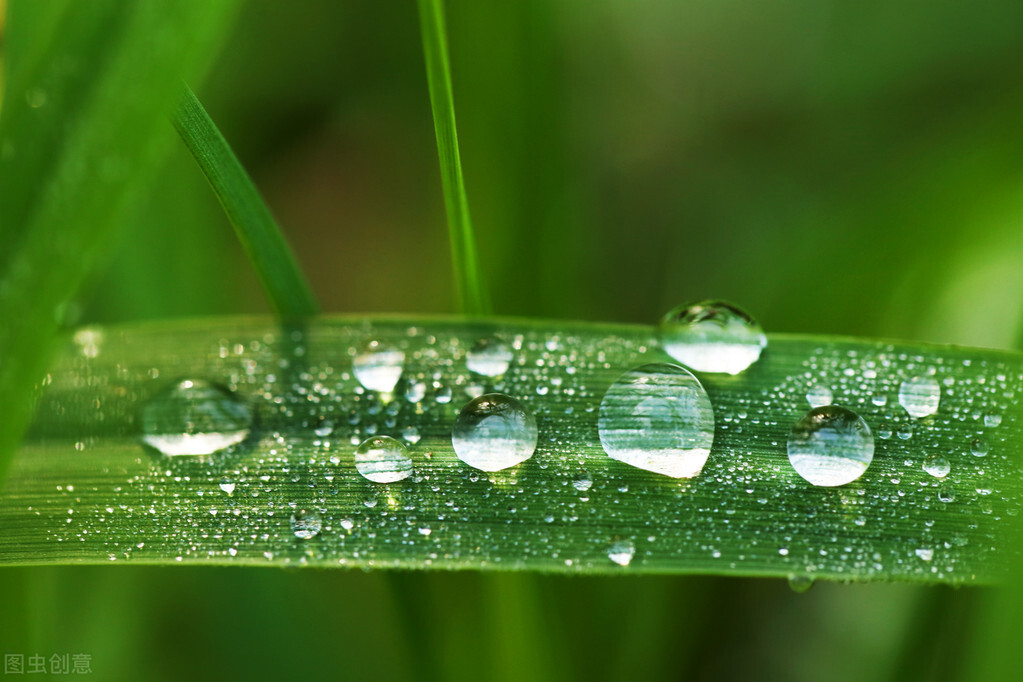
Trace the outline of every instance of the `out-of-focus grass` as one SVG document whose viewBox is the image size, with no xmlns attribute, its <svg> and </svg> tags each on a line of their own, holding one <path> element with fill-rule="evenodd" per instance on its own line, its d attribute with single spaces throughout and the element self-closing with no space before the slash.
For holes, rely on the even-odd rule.
<svg viewBox="0 0 1023 682">
<path fill-rule="evenodd" d="M 680 300 L 712 295 L 740 301 L 771 330 L 871 335 L 996 346 L 1015 345 L 1022 297 L 1019 177 L 1023 174 L 1022 6 L 1014 2 L 939 5 L 911 0 L 888 2 L 666 2 L 477 3 L 461 0 L 447 3 L 463 158 L 485 271 L 498 313 L 649 322 Z M 956 679 L 959 653 L 985 631 L 974 624 L 976 591 L 948 591 L 949 613 L 962 613 L 968 636 L 937 637 L 912 625 L 934 592 L 905 586 L 819 586 L 800 596 L 778 582 L 707 579 L 526 579 L 542 606 L 535 625 L 522 613 L 505 625 L 487 595 L 522 577 L 114 568 L 5 570 L 0 646 L 17 651 L 92 651 L 97 675 L 175 679 L 185 675 L 249 677 L 347 674 L 368 679 L 407 675 L 444 645 L 452 677 L 486 674 L 507 631 L 542 634 L 558 646 L 523 643 L 520 656 L 564 668 L 596 680 L 645 670 L 660 676 L 702 675 L 706 679 L 877 679 L 892 674 L 909 650 L 910 676 L 928 675 L 937 652 L 944 656 L 932 679 Z M 250 3 L 201 95 L 288 232 L 327 311 L 443 312 L 454 307 L 446 244 L 435 235 L 443 214 L 415 11 L 399 3 L 306 3 L 301 9 L 263 0 Z M 80 320 L 89 322 L 267 310 L 244 256 L 225 229 L 215 199 L 179 150 L 119 255 L 82 301 Z M 418 628 L 408 628 L 411 595 L 423 597 Z"/>
</svg>

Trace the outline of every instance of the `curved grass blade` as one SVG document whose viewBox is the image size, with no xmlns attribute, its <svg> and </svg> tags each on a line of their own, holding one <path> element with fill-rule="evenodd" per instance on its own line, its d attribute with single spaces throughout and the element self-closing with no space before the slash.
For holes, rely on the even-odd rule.
<svg viewBox="0 0 1023 682">
<path fill-rule="evenodd" d="M 32 412 L 31 392 L 48 367 L 62 308 L 75 293 L 154 176 L 169 142 L 160 130 L 181 78 L 195 74 L 211 54 L 238 2 L 117 1 L 46 3 L 14 0 L 10 8 L 11 23 L 5 28 L 14 49 L 9 55 L 5 100 L 0 119 L 0 241 L 4 246 L 0 261 L 0 360 L 0 395 L 4 396 L 5 414 L 0 427 L 0 481 Z"/>
<path fill-rule="evenodd" d="M 650 327 L 495 319 L 469 321 L 440 318 L 329 318 L 312 322 L 300 339 L 260 319 L 228 319 L 80 330 L 51 374 L 34 423 L 0 503 L 0 563 L 114 562 L 491 568 L 590 573 L 693 573 L 959 584 L 997 582 L 1013 559 L 1005 528 L 1020 511 L 1020 408 L 1023 354 L 996 351 L 836 338 L 774 335 L 762 359 L 738 377 L 701 375 L 717 416 L 715 439 L 706 467 L 693 479 L 672 479 L 607 458 L 596 435 L 597 410 L 605 390 L 623 371 L 646 362 L 668 361 Z M 874 461 L 861 479 L 836 489 L 810 486 L 790 468 L 784 446 L 792 424 L 809 409 L 805 395 L 816 383 L 829 386 L 836 402 L 857 410 L 876 435 Z M 211 457 L 167 456 L 140 445 L 142 408 L 183 378 L 223 384 L 246 404 L 252 421 L 222 429 L 234 444 Z M 518 397 L 536 416 L 540 435 L 536 454 L 517 468 L 488 475 L 457 460 L 451 446 L 451 423 L 469 396 L 492 390 Z M 354 445 L 372 434 L 404 439 L 413 460 L 413 476 L 401 482 L 380 485 L 358 475 L 353 460 Z M 352 354 L 371 339 L 402 349 L 406 360 L 393 396 L 363 389 L 353 375 Z M 932 371 L 942 384 L 941 402 L 936 415 L 913 420 L 897 402 L 902 380 Z M 490 333 L 505 339 L 514 356 L 508 371 L 495 379 L 466 370 L 466 348 Z M 938 479 L 923 464 L 936 454 L 948 458 L 950 472 Z M 611 561 L 609 551 L 623 543 L 635 549 L 628 567 Z M 281 371 L 300 360 L 303 370 L 284 382 Z M 986 444 L 984 457 L 971 453 L 977 440 Z"/>
<path fill-rule="evenodd" d="M 484 315 L 490 312 L 489 298 L 479 265 L 460 160 L 442 0 L 419 0 L 418 4 L 424 53 L 439 157 L 453 263 L 461 312 L 471 315 Z"/>
<path fill-rule="evenodd" d="M 191 90 L 185 85 L 173 121 L 176 129 L 203 172 L 228 216 L 266 292 L 272 307 L 278 316 L 286 320 L 299 320 L 319 314 L 319 306 L 283 234 L 252 182 L 225 139 Z"/>
</svg>

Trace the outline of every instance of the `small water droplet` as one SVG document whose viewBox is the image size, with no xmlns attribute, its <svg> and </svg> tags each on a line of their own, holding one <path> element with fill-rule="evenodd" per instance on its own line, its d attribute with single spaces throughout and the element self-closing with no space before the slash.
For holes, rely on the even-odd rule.
<svg viewBox="0 0 1023 682">
<path fill-rule="evenodd" d="M 915 550 L 915 555 L 922 560 L 928 562 L 932 561 L 933 557 L 933 549 L 929 548 L 919 548 Z"/>
<path fill-rule="evenodd" d="M 1001 424 L 1002 420 L 1002 415 L 997 412 L 992 411 L 985 414 L 984 419 L 984 423 L 986 427 L 992 428 L 997 427 Z"/>
<path fill-rule="evenodd" d="M 977 457 L 983 457 L 987 455 L 989 450 L 987 443 L 984 439 L 978 438 L 971 442 L 971 453 Z"/>
<path fill-rule="evenodd" d="M 357 380 L 367 389 L 383 393 L 391 393 L 394 389 L 402 374 L 405 358 L 404 352 L 393 346 L 377 340 L 371 340 L 363 348 L 353 359 L 353 372 Z"/>
<path fill-rule="evenodd" d="M 884 407 L 887 403 L 887 396 L 883 393 L 874 393 L 871 399 L 872 404 L 879 407 Z"/>
<path fill-rule="evenodd" d="M 322 521 L 320 515 L 314 511 L 309 511 L 302 509 L 292 514 L 290 520 L 290 526 L 295 537 L 303 540 L 310 539 L 319 534 L 322 528 Z"/>
<path fill-rule="evenodd" d="M 788 577 L 788 585 L 793 592 L 801 594 L 809 591 L 813 586 L 815 581 L 811 576 L 800 574 L 790 574 Z"/>
<path fill-rule="evenodd" d="M 235 483 L 226 478 L 222 478 L 219 484 L 219 488 L 228 495 L 232 495 L 236 487 Z"/>
<path fill-rule="evenodd" d="M 939 455 L 932 455 L 925 460 L 923 464 L 923 470 L 927 473 L 937 478 L 945 478 L 950 472 L 950 463 L 946 458 Z"/>
<path fill-rule="evenodd" d="M 828 386 L 821 384 L 816 384 L 806 393 L 806 398 L 811 407 L 820 407 L 832 404 L 833 400 L 833 394 Z"/>
<path fill-rule="evenodd" d="M 426 395 L 427 387 L 424 382 L 414 382 L 407 385 L 405 396 L 406 400 L 412 403 L 417 403 L 422 401 Z"/>
<path fill-rule="evenodd" d="M 896 432 L 899 439 L 908 440 L 912 438 L 913 434 L 913 426 L 909 422 L 900 425 Z"/>
<path fill-rule="evenodd" d="M 593 482 L 589 475 L 584 473 L 578 478 L 573 481 L 573 486 L 577 491 L 584 492 L 589 490 L 592 486 Z"/>
<path fill-rule="evenodd" d="M 517 400 L 504 394 L 490 393 L 471 400 L 463 407 L 456 419 L 452 432 L 452 441 L 455 452 L 459 459 L 471 466 L 484 471 L 499 471 L 519 464 L 532 456 L 536 448 L 538 437 L 537 425 L 533 414 Z"/>
<path fill-rule="evenodd" d="M 332 433 L 333 429 L 333 425 L 329 422 L 325 420 L 321 420 L 314 429 L 314 434 L 320 437 L 324 437 L 328 436 Z"/>
<path fill-rule="evenodd" d="M 664 350 L 679 362 L 699 372 L 739 374 L 758 360 L 768 341 L 758 322 L 735 305 L 720 301 L 705 301 L 699 303 L 679 306 L 665 315 L 659 326 L 660 339 Z"/>
<path fill-rule="evenodd" d="M 608 558 L 617 565 L 625 567 L 631 563 L 635 553 L 635 546 L 631 539 L 625 538 L 616 538 L 610 544 L 608 548 Z"/>
<path fill-rule="evenodd" d="M 941 502 L 948 503 L 953 502 L 955 498 L 954 490 L 950 487 L 944 487 L 939 489 L 937 494 L 938 498 Z"/>
<path fill-rule="evenodd" d="M 797 422 L 791 430 L 788 442 L 788 456 L 791 464 L 798 474 L 813 485 L 822 486 L 840 486 L 856 480 L 865 472 L 872 460 L 874 449 L 873 437 L 866 422 L 852 410 L 839 406 L 832 405 L 812 409 Z"/>
<path fill-rule="evenodd" d="M 413 466 L 412 459 L 405 445 L 393 438 L 386 436 L 376 436 L 367 439 L 361 443 L 355 452 L 355 462 L 358 472 L 367 479 L 376 483 L 391 483 L 407 479 L 412 473 Z"/>
<path fill-rule="evenodd" d="M 421 438 L 418 428 L 414 426 L 409 426 L 402 430 L 402 436 L 406 442 L 412 445 L 418 443 Z"/>
<path fill-rule="evenodd" d="M 202 380 L 182 380 L 148 401 L 143 408 L 141 417 L 143 442 L 167 456 L 208 456 L 241 442 L 248 436 L 252 421 L 252 414 L 248 406 L 236 395 L 225 387 Z"/>
<path fill-rule="evenodd" d="M 940 399 L 940 387 L 936 379 L 931 376 L 918 376 L 906 379 L 902 382 L 899 393 L 899 401 L 909 415 L 915 418 L 922 418 L 935 414 L 938 410 Z"/>
<path fill-rule="evenodd" d="M 638 468 L 677 478 L 690 478 L 699 474 L 707 460 L 714 437 L 714 414 L 708 395 L 699 381 L 691 372 L 679 366 L 665 363 L 652 363 L 630 370 L 619 377 L 608 390 L 601 402 L 598 419 L 598 433 L 605 452 L 612 458 Z"/>
<path fill-rule="evenodd" d="M 495 336 L 486 336 L 475 342 L 466 355 L 466 366 L 471 371 L 486 376 L 494 377 L 504 374 L 508 368 L 513 358 L 512 353 L 504 343 Z"/>
</svg>

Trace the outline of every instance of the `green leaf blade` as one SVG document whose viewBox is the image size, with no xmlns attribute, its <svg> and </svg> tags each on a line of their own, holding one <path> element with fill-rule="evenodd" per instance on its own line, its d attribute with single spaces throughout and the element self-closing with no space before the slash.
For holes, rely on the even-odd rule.
<svg viewBox="0 0 1023 682">
<path fill-rule="evenodd" d="M 185 86 L 173 120 L 176 129 L 208 180 L 254 267 L 273 309 L 281 319 L 296 321 L 319 314 L 319 306 L 283 234 L 250 178 L 234 154 L 227 142 L 192 91 Z"/>
<path fill-rule="evenodd" d="M 649 327 L 498 319 L 326 318 L 310 324 L 301 340 L 262 320 L 238 319 L 83 330 L 70 345 L 52 380 L 0 506 L 4 563 L 128 561 L 133 562 L 521 570 L 602 574 L 679 573 L 962 584 L 998 582 L 1015 556 L 1004 529 L 1020 509 L 1020 392 L 1023 355 L 986 350 L 801 336 L 773 335 L 763 358 L 740 377 L 700 376 L 715 409 L 717 429 L 710 457 L 699 477 L 677 480 L 628 466 L 605 455 L 595 425 L 602 395 L 621 373 L 639 364 L 668 361 Z M 180 377 L 228 384 L 257 414 L 247 441 L 206 461 L 158 455 L 141 447 L 139 415 L 144 403 Z M 838 488 L 817 488 L 803 481 L 788 465 L 785 444 L 791 425 L 809 409 L 805 391 L 815 382 L 827 382 L 839 403 L 858 411 L 875 433 L 875 458 L 862 479 Z M 499 391 L 517 397 L 535 414 L 541 432 L 533 458 L 511 470 L 488 475 L 462 464 L 451 449 L 451 425 L 461 406 L 479 391 Z M 360 477 L 353 465 L 354 445 L 371 434 L 408 438 L 415 474 L 404 482 L 380 486 Z M 352 375 L 351 354 L 369 339 L 394 344 L 406 353 L 403 377 L 390 399 L 362 389 Z M 897 404 L 900 381 L 932 368 L 943 381 L 942 403 L 935 417 L 912 421 Z M 514 348 L 515 361 L 503 378 L 482 378 L 465 369 L 465 349 L 481 336 L 497 333 Z M 289 519 L 299 509 L 319 513 L 323 530 L 309 540 L 295 537 Z M 923 470 L 923 460 L 936 452 L 950 459 L 951 472 L 940 480 Z M 625 540 L 636 549 L 629 566 L 619 566 L 608 557 L 613 542 Z M 883 424 L 912 426 L 910 439 L 879 437 Z M 421 383 L 428 388 L 420 403 L 405 399 L 406 388 Z M 981 437 L 991 446 L 983 458 L 971 454 L 969 444 Z M 997 427 L 984 425 L 988 410 L 1002 417 Z M 284 382 L 281 367 L 302 366 Z M 873 396 L 886 395 L 887 405 L 875 405 Z"/>
</svg>

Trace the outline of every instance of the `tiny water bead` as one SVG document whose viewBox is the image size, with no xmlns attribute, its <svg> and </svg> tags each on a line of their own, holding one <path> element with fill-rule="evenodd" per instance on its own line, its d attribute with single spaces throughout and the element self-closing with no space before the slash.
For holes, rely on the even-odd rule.
<svg viewBox="0 0 1023 682">
<path fill-rule="evenodd" d="M 696 377 L 685 368 L 666 363 L 652 363 L 630 370 L 619 377 L 608 390 L 601 401 L 598 418 L 598 431 L 602 446 L 610 458 L 638 468 L 677 478 L 690 478 L 699 474 L 709 455 L 714 435 L 714 413 L 707 393 Z"/>
<path fill-rule="evenodd" d="M 478 374 L 491 377 L 500 376 L 506 372 L 513 358 L 512 353 L 502 341 L 495 336 L 488 336 L 477 340 L 466 354 L 466 365 L 469 370 Z"/>
<path fill-rule="evenodd" d="M 413 466 L 412 459 L 405 445 L 399 441 L 388 436 L 373 436 L 360 443 L 354 454 L 356 468 L 363 477 L 375 483 L 393 483 L 406 479 L 412 474 Z"/>
<path fill-rule="evenodd" d="M 380 341 L 372 340 L 365 345 L 361 351 L 357 353 L 353 359 L 353 372 L 355 377 L 366 389 L 383 393 L 391 393 L 394 389 L 402 374 L 404 366 L 405 354 L 398 348 Z"/>
<path fill-rule="evenodd" d="M 813 577 L 803 574 L 790 574 L 787 579 L 789 587 L 794 593 L 800 594 L 808 592 L 814 585 L 815 581 Z"/>
<path fill-rule="evenodd" d="M 322 520 L 319 514 L 314 511 L 309 511 L 302 509 L 292 514 L 290 520 L 290 528 L 295 537 L 304 540 L 310 539 L 319 534 L 322 528 Z"/>
<path fill-rule="evenodd" d="M 245 402 L 227 388 L 204 380 L 186 379 L 177 382 L 168 389 L 155 396 L 144 405 L 141 416 L 142 441 L 167 456 L 208 456 L 244 441 L 249 434 L 253 419 L 251 410 Z"/>
<path fill-rule="evenodd" d="M 464 406 L 456 418 L 452 432 L 452 443 L 457 457 L 465 463 L 480 470 L 492 472 L 509 468 L 529 459 L 536 449 L 538 438 L 537 424 L 533 414 L 517 400 L 504 394 L 492 393 L 473 399 Z"/>
<path fill-rule="evenodd" d="M 680 306 L 667 313 L 660 323 L 659 332 L 662 345 L 665 351 L 679 362 L 699 372 L 739 374 L 758 360 L 767 343 L 767 339 L 760 325 L 747 313 L 734 305 L 720 301 L 705 301 L 699 303 Z"/>
<path fill-rule="evenodd" d="M 940 399 L 940 387 L 936 379 L 931 376 L 919 376 L 906 379 L 902 382 L 899 392 L 899 402 L 910 416 L 918 419 L 935 414 L 938 410 Z"/>
<path fill-rule="evenodd" d="M 811 407 L 819 407 L 829 405 L 833 402 L 833 394 L 831 390 L 828 386 L 821 384 L 816 384 L 807 391 L 806 398 Z"/>
<path fill-rule="evenodd" d="M 813 485 L 829 487 L 847 484 L 857 479 L 865 472 L 872 460 L 874 448 L 873 437 L 866 422 L 853 411 L 840 406 L 830 405 L 812 409 L 796 422 L 791 431 L 788 442 L 788 454 L 790 462 L 797 473 Z"/>
<path fill-rule="evenodd" d="M 925 460 L 923 464 L 923 470 L 927 473 L 937 478 L 944 478 L 950 473 L 951 467 L 949 461 L 944 457 L 937 455 L 932 455 Z"/>
<path fill-rule="evenodd" d="M 610 543 L 607 554 L 609 559 L 616 564 L 624 567 L 630 565 L 635 553 L 635 545 L 629 538 L 616 538 Z"/>
</svg>

